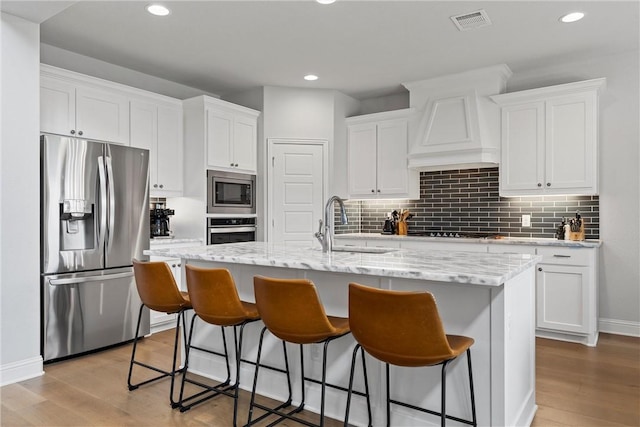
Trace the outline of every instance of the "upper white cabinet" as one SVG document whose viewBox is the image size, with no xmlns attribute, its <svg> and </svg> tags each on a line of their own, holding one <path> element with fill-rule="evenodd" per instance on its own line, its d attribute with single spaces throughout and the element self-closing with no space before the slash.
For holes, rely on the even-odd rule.
<svg viewBox="0 0 640 427">
<path fill-rule="evenodd" d="M 206 156 L 208 169 L 213 169 L 255 174 L 257 169 L 257 120 L 259 112 L 233 104 L 213 98 L 203 97 L 206 116 Z"/>
<path fill-rule="evenodd" d="M 410 106 L 416 109 L 417 113 L 412 123 L 408 156 L 409 160 L 409 167 L 421 170 L 438 170 L 476 168 L 488 164 L 496 164 L 500 161 L 499 149 L 499 107 L 492 102 L 489 96 L 504 92 L 506 85 L 506 81 L 511 75 L 511 70 L 504 64 L 403 84 L 410 91 Z"/>
<path fill-rule="evenodd" d="M 183 178 L 182 107 L 179 101 L 148 99 L 136 99 L 131 101 L 130 107 L 131 119 L 131 131 L 130 136 L 131 146 L 148 149 L 150 153 L 149 179 L 150 187 L 150 196 L 161 197 L 182 196 Z"/>
<path fill-rule="evenodd" d="M 500 185 L 500 194 L 506 196 L 557 194 L 598 195 L 598 95 L 605 85 L 605 78 L 585 81 L 493 96 L 494 101 L 502 107 Z"/>
<path fill-rule="evenodd" d="M 125 144 L 129 144 L 129 105 L 128 98 L 122 93 L 110 87 L 107 82 L 95 78 L 95 83 L 85 76 L 52 67 L 41 65 L 40 111 L 41 131 L 46 132 Z"/>
<path fill-rule="evenodd" d="M 408 169 L 407 162 L 408 118 L 412 110 L 406 109 L 396 111 L 359 116 L 346 119 L 348 130 L 348 190 L 350 199 L 391 198 L 419 198 L 419 179 L 418 172 Z"/>
</svg>

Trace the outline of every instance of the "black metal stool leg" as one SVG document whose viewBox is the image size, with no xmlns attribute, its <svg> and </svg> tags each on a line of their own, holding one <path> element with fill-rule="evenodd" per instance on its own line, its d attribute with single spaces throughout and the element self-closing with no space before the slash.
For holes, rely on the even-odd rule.
<svg viewBox="0 0 640 427">
<path fill-rule="evenodd" d="M 260 362 L 264 335 L 267 329 L 266 327 L 263 327 L 260 336 L 255 369 L 254 375 L 254 379 L 250 401 L 248 416 L 247 425 L 251 425 L 252 418 L 255 399 L 256 389 L 257 385 Z"/>
<path fill-rule="evenodd" d="M 188 338 L 185 342 L 185 360 L 183 368 L 182 368 L 184 372 L 182 377 L 179 398 L 179 405 L 182 406 L 184 395 L 184 388 L 186 380 L 187 375 L 188 367 L 190 352 L 189 350 L 191 346 L 192 337 L 194 329 L 194 324 L 197 316 L 193 316 L 191 322 L 190 326 L 190 330 Z"/>
<path fill-rule="evenodd" d="M 364 349 L 360 348 L 362 362 L 365 386 L 365 393 L 367 406 L 368 416 L 368 427 L 372 427 L 372 412 L 371 407 L 369 390 L 368 383 L 368 377 L 366 368 L 365 355 Z"/>
<path fill-rule="evenodd" d="M 475 401 L 474 388 L 473 384 L 472 367 L 470 349 L 467 349 L 466 353 L 467 353 L 468 370 L 469 374 L 470 390 L 471 401 L 472 413 L 472 426 L 477 426 L 476 410 Z"/>
<path fill-rule="evenodd" d="M 141 320 L 142 312 L 144 308 L 144 304 L 141 304 L 139 311 L 139 314 L 137 322 L 136 330 L 134 338 L 132 353 L 131 357 L 129 370 L 127 384 L 128 382 L 128 387 L 130 391 L 137 389 L 139 385 L 133 385 L 131 382 L 132 373 L 135 357 L 139 335 L 139 331 Z"/>
<path fill-rule="evenodd" d="M 175 380 L 177 356 L 179 339 L 180 335 L 180 324 L 182 319 L 184 324 L 185 315 L 184 317 L 184 311 L 181 311 L 177 317 L 177 322 L 174 343 L 174 347 L 172 369 L 171 373 L 170 396 L 170 402 L 172 408 L 176 408 L 181 405 L 178 401 L 174 401 L 173 394 Z M 183 329 L 185 328 L 183 324 Z"/>
<path fill-rule="evenodd" d="M 390 369 L 388 363 L 385 363 L 386 367 L 386 427 L 390 427 L 390 415 L 391 417 L 390 410 L 390 386 L 389 382 L 390 377 L 389 373 Z"/>
<path fill-rule="evenodd" d="M 441 427 L 446 427 L 446 369 L 450 361 L 449 360 L 442 363 L 441 378 Z"/>
<path fill-rule="evenodd" d="M 348 423 L 350 408 L 352 394 L 355 369 L 355 361 L 357 357 L 357 353 L 361 345 L 356 344 L 352 353 L 352 359 L 350 372 L 348 389 L 346 407 L 344 421 L 344 427 L 348 427 Z"/>
</svg>

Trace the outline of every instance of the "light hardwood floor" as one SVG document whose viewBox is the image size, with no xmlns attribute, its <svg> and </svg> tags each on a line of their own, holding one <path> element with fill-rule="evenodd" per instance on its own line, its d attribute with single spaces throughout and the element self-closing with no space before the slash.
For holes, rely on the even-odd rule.
<svg viewBox="0 0 640 427">
<path fill-rule="evenodd" d="M 46 365 L 44 376 L 0 388 L 0 425 L 7 426 L 229 426 L 231 422 L 232 400 L 224 397 L 214 399 L 183 413 L 171 409 L 168 403 L 168 379 L 131 392 L 127 391 L 126 382 L 131 346 L 125 345 L 88 356 Z M 598 346 L 592 349 L 581 345 L 541 339 L 537 339 L 537 401 L 539 408 L 533 423 L 533 427 L 552 426 L 640 426 L 640 339 L 615 335 L 601 334 Z M 172 332 L 168 331 L 144 339 L 140 346 L 141 355 L 147 360 L 166 364 L 170 363 Z M 242 391 L 239 420 L 245 421 L 249 394 Z M 327 427 L 342 425 L 334 420 L 327 420 Z M 312 421 L 318 420 L 316 414 L 304 414 Z M 298 425 L 288 421 L 283 426 Z"/>
</svg>

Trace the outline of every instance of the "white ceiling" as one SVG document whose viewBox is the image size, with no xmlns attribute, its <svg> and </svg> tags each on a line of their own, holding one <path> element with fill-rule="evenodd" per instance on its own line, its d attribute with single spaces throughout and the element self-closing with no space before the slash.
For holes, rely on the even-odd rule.
<svg viewBox="0 0 640 427">
<path fill-rule="evenodd" d="M 321 5 L 312 0 L 270 1 L 168 1 L 163 3 L 173 11 L 168 17 L 153 17 L 143 8 L 150 1 L 83 1 L 74 3 L 41 24 L 41 42 L 218 95 L 261 86 L 332 88 L 361 99 L 400 92 L 402 83 L 505 62 L 515 72 L 560 61 L 579 59 L 639 49 L 639 1 L 531 1 L 385 1 L 339 0 L 331 5 Z M 493 25 L 460 33 L 449 17 L 479 9 L 486 11 Z M 585 11 L 586 17 L 575 24 L 562 24 L 557 20 L 561 15 L 574 10 Z M 307 72 L 321 76 L 316 82 L 305 82 L 302 78 Z M 3 9 L 18 7 L 20 2 L 3 1 Z"/>
</svg>

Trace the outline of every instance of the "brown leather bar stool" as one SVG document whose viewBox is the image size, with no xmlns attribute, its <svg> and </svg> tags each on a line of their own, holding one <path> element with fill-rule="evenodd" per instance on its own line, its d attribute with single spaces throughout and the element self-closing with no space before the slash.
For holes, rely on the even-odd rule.
<svg viewBox="0 0 640 427">
<path fill-rule="evenodd" d="M 280 417 L 269 425 L 273 425 L 285 419 L 290 419 L 300 423 L 313 426 L 310 422 L 293 416 L 303 410 L 305 403 L 305 380 L 321 384 L 320 426 L 324 425 L 325 386 L 349 391 L 345 388 L 326 383 L 326 367 L 328 343 L 349 333 L 348 319 L 328 316 L 326 314 L 313 283 L 305 279 L 280 279 L 255 276 L 254 281 L 254 288 L 256 304 L 261 317 L 265 325 L 260 336 L 257 359 L 248 417 L 247 426 L 254 424 L 273 414 Z M 274 408 L 270 408 L 255 402 L 255 398 L 264 333 L 267 329 L 275 336 L 283 341 L 285 363 L 290 396 L 288 401 Z M 287 412 L 282 411 L 291 404 L 291 385 L 286 347 L 286 342 L 300 345 L 301 386 L 301 405 Z M 322 363 L 322 379 L 319 381 L 305 377 L 304 370 L 303 344 L 324 343 Z M 252 421 L 254 407 L 267 412 Z"/>
<path fill-rule="evenodd" d="M 353 283 L 349 283 L 349 321 L 353 336 L 358 343 L 353 354 L 349 388 L 351 389 L 353 382 L 356 353 L 363 350 L 386 365 L 386 400 L 387 426 L 391 426 L 390 415 L 390 403 L 439 416 L 443 427 L 447 418 L 473 426 L 477 425 L 472 373 L 470 348 L 474 341 L 471 337 L 452 335 L 446 335 L 437 308 L 434 296 L 426 291 L 399 291 L 383 290 Z M 391 399 L 389 387 L 389 365 L 408 367 L 419 367 L 441 365 L 441 412 L 434 411 Z M 446 369 L 449 363 L 466 351 L 470 388 L 472 421 L 446 415 Z M 351 393 L 349 393 L 345 418 L 345 426 L 348 421 Z M 365 383 L 367 382 L 365 370 Z"/>
<path fill-rule="evenodd" d="M 175 376 L 183 370 L 176 369 L 180 324 L 181 320 L 185 326 L 185 311 L 192 308 L 188 294 L 179 290 L 169 267 L 165 262 L 142 262 L 134 259 L 133 264 L 136 286 L 142 302 L 140 307 L 127 381 L 129 390 L 134 390 L 141 386 L 166 377 L 171 377 L 170 396 L 170 401 L 173 408 L 178 407 L 178 402 L 173 399 Z M 135 357 L 142 314 L 144 307 L 157 311 L 171 314 L 176 312 L 178 316 L 175 332 L 173 355 L 173 362 L 171 371 L 167 371 L 136 360 Z M 134 364 L 138 365 L 161 374 L 136 384 L 131 383 Z M 186 333 L 183 326 L 183 331 L 186 339 Z"/>
<path fill-rule="evenodd" d="M 196 315 L 192 318 L 187 346 L 187 353 L 184 366 L 185 372 L 182 378 L 180 397 L 181 413 L 198 404 L 221 394 L 234 398 L 233 426 L 236 426 L 240 377 L 240 365 L 241 361 L 243 333 L 245 325 L 261 319 L 255 304 L 245 302 L 240 300 L 235 283 L 231 274 L 227 269 L 198 268 L 190 265 L 186 265 L 186 281 L 192 305 Z M 225 357 L 227 372 L 227 379 L 216 386 L 212 386 L 187 378 L 187 371 L 190 353 L 195 349 Z M 198 318 L 209 324 L 221 327 L 224 350 L 224 354 L 192 345 L 192 340 L 194 328 L 194 322 Z M 235 382 L 231 385 L 231 374 L 225 334 L 225 327 L 233 327 L 235 355 Z M 183 397 L 185 382 L 197 385 L 205 390 L 196 393 L 189 397 Z M 240 331 L 238 336 L 238 326 Z"/>
</svg>

